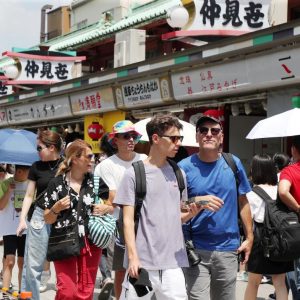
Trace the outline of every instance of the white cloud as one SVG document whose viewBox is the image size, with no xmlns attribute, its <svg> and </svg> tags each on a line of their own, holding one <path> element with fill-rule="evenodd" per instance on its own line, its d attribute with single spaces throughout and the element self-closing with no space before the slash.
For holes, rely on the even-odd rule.
<svg viewBox="0 0 300 300">
<path fill-rule="evenodd" d="M 45 0 L 0 0 L 0 57 L 4 51 L 11 51 L 12 47 L 24 48 L 28 48 L 39 44 L 40 34 L 41 8 L 46 4 L 51 4 L 54 8 L 65 5 L 69 5 L 73 0 L 53 0 L 49 1 Z"/>
</svg>

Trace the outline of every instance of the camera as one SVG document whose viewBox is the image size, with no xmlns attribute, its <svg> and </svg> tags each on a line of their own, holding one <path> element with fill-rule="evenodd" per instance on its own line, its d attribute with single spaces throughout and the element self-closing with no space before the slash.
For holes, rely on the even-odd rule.
<svg viewBox="0 0 300 300">
<path fill-rule="evenodd" d="M 186 248 L 189 264 L 190 266 L 194 266 L 198 265 L 201 261 L 201 259 L 199 255 L 195 252 L 195 250 L 192 239 L 185 242 Z"/>
</svg>

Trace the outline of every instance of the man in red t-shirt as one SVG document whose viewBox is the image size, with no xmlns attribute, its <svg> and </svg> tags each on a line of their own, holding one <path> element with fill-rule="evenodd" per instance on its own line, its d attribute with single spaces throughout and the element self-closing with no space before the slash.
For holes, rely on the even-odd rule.
<svg viewBox="0 0 300 300">
<path fill-rule="evenodd" d="M 294 163 L 283 169 L 280 175 L 279 190 L 279 195 L 281 200 L 292 210 L 298 213 L 300 212 L 300 135 L 293 137 L 292 142 L 292 146 L 291 150 Z"/>
</svg>

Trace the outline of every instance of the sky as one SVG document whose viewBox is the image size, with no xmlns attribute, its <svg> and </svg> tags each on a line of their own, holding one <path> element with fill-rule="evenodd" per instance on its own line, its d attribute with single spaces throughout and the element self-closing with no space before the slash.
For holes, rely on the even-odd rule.
<svg viewBox="0 0 300 300">
<path fill-rule="evenodd" d="M 4 0 L 0 0 L 0 58 L 3 52 L 7 51 L 11 51 L 12 47 L 27 48 L 39 44 L 40 36 L 41 8 L 46 4 L 51 4 L 55 8 L 65 5 L 69 5 L 73 0 Z"/>
</svg>

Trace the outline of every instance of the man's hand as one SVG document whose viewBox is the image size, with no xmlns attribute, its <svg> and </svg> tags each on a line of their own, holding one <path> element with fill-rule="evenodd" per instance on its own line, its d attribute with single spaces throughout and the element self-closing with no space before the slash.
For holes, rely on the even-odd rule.
<svg viewBox="0 0 300 300">
<path fill-rule="evenodd" d="M 129 260 L 128 273 L 130 277 L 138 278 L 139 276 L 139 270 L 141 267 L 139 259 L 136 255 L 135 257 L 134 257 L 130 259 Z"/>
<path fill-rule="evenodd" d="M 224 203 L 223 200 L 216 196 L 212 195 L 206 195 L 204 196 L 199 196 L 193 197 L 193 199 L 195 202 L 195 204 L 203 209 L 206 209 L 212 211 L 217 211 L 222 207 Z"/>
<path fill-rule="evenodd" d="M 249 258 L 253 243 L 253 240 L 246 239 L 241 245 L 238 249 L 237 252 L 238 254 L 242 252 L 244 252 L 245 259 L 240 263 L 245 264 L 248 262 Z"/>
</svg>

